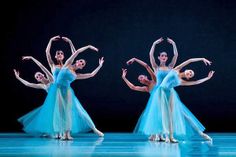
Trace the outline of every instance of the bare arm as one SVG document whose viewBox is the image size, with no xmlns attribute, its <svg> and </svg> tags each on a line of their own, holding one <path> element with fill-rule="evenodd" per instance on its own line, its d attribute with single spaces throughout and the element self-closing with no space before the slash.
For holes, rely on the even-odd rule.
<svg viewBox="0 0 236 157">
<path fill-rule="evenodd" d="M 90 49 L 89 48 L 95 51 L 98 51 L 98 49 L 93 46 L 89 45 L 84 47 L 83 47 L 77 50 L 69 57 L 64 65 L 64 67 L 67 67 L 71 65 L 76 57 L 78 56 L 78 54 L 86 50 L 86 49 Z"/>
<path fill-rule="evenodd" d="M 177 61 L 178 55 L 178 53 L 177 48 L 175 43 L 172 39 L 168 38 L 167 39 L 167 40 L 171 45 L 172 43 L 174 55 L 170 64 L 169 63 L 169 68 L 172 68 L 170 69 L 174 68 L 175 65 Z"/>
<path fill-rule="evenodd" d="M 56 41 L 61 37 L 59 36 L 55 36 L 50 39 L 46 49 L 46 57 L 49 65 L 51 69 L 53 68 L 54 64 L 53 60 L 52 60 L 50 52 L 52 41 Z"/>
<path fill-rule="evenodd" d="M 150 75 L 152 79 L 152 80 L 156 82 L 156 78 L 155 74 L 152 70 L 148 64 L 136 58 L 134 58 L 130 59 L 127 63 L 129 65 L 133 63 L 135 61 L 141 65 L 146 68 L 146 69 Z"/>
<path fill-rule="evenodd" d="M 184 67 L 191 63 L 195 62 L 202 61 L 207 65 L 211 65 L 211 62 L 208 60 L 204 58 L 193 58 L 189 59 L 186 61 L 182 63 L 174 68 L 176 70 L 180 70 Z"/>
<path fill-rule="evenodd" d="M 197 85 L 202 83 L 212 78 L 212 77 L 214 73 L 214 71 L 210 71 L 207 77 L 204 78 L 199 80 L 193 81 L 188 81 L 182 80 L 181 83 L 182 86 L 188 86 Z"/>
<path fill-rule="evenodd" d="M 127 71 L 127 69 L 122 69 L 122 79 L 123 79 L 130 89 L 137 91 L 144 92 L 149 92 L 148 87 L 144 86 L 140 87 L 142 86 L 136 86 L 131 83 L 126 77 Z"/>
<path fill-rule="evenodd" d="M 102 67 L 104 62 L 104 58 L 103 57 L 99 59 L 99 65 L 92 73 L 82 74 L 77 74 L 77 79 L 85 79 L 89 78 L 94 77 L 101 68 Z"/>
<path fill-rule="evenodd" d="M 39 84 L 31 83 L 23 79 L 19 76 L 19 72 L 14 69 L 14 71 L 16 78 L 17 79 L 21 82 L 26 86 L 33 88 L 39 89 L 43 89 L 46 90 L 47 88 L 47 86 L 43 84 Z"/>
<path fill-rule="evenodd" d="M 24 56 L 23 55 L 22 60 L 28 60 L 32 59 L 40 68 L 46 75 L 50 82 L 54 82 L 52 81 L 54 80 L 52 75 L 39 61 L 31 56 Z"/>
<path fill-rule="evenodd" d="M 151 48 L 149 53 L 150 61 L 151 64 L 154 71 L 156 71 L 157 67 L 158 69 L 158 64 L 157 66 L 154 55 L 155 47 L 155 46 L 163 41 L 163 38 L 162 37 L 160 38 L 154 42 Z"/>
<path fill-rule="evenodd" d="M 63 40 L 69 43 L 71 49 L 72 55 L 76 50 L 72 42 L 69 38 L 65 37 L 62 37 Z"/>
</svg>

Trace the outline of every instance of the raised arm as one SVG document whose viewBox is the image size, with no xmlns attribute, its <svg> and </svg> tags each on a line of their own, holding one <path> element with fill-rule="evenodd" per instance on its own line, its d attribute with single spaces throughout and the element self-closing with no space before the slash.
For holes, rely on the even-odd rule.
<svg viewBox="0 0 236 157">
<path fill-rule="evenodd" d="M 96 75 L 103 65 L 104 61 L 104 57 L 103 57 L 99 59 L 99 65 L 92 73 L 82 74 L 78 73 L 77 75 L 77 79 L 85 79 L 93 77 Z"/>
<path fill-rule="evenodd" d="M 96 47 L 89 45 L 84 47 L 83 47 L 75 51 L 67 60 L 63 66 L 66 67 L 71 65 L 76 57 L 78 56 L 78 54 L 90 48 L 91 49 L 95 51 L 99 51 L 98 50 Z"/>
<path fill-rule="evenodd" d="M 175 65 L 178 57 L 178 53 L 177 48 L 175 43 L 172 39 L 168 38 L 167 37 L 167 41 L 173 46 L 173 49 L 174 55 L 170 64 L 169 63 L 169 68 L 172 68 L 170 69 L 174 68 Z"/>
<path fill-rule="evenodd" d="M 155 60 L 154 53 L 156 45 L 162 42 L 163 40 L 162 36 L 161 38 L 160 38 L 154 42 L 151 48 L 149 53 L 150 61 L 152 68 L 154 71 L 155 72 L 158 67 L 158 65 L 157 65 Z"/>
<path fill-rule="evenodd" d="M 156 78 L 155 74 L 152 70 L 148 64 L 136 58 L 134 58 L 130 59 L 128 62 L 127 60 L 127 65 L 129 65 L 133 63 L 135 61 L 141 65 L 146 68 L 146 69 L 150 75 L 152 79 L 152 80 L 156 82 Z"/>
<path fill-rule="evenodd" d="M 126 77 L 127 71 L 127 69 L 122 69 L 122 78 L 130 89 L 137 91 L 144 92 L 149 92 L 148 89 L 148 87 L 144 86 L 140 87 L 142 86 L 136 86 L 131 83 Z"/>
<path fill-rule="evenodd" d="M 184 67 L 191 63 L 195 62 L 202 61 L 207 65 L 211 65 L 211 61 L 208 60 L 204 58 L 193 58 L 189 59 L 186 61 L 182 63 L 174 68 L 176 70 L 180 70 Z"/>
<path fill-rule="evenodd" d="M 26 86 L 33 88 L 39 89 L 43 89 L 46 90 L 47 88 L 47 86 L 43 84 L 39 84 L 31 83 L 23 79 L 19 76 L 19 74 L 20 76 L 19 71 L 16 71 L 14 68 L 14 72 L 16 79 L 17 79 L 21 82 Z"/>
<path fill-rule="evenodd" d="M 76 50 L 72 42 L 69 38 L 65 37 L 62 37 L 63 40 L 69 43 L 71 49 L 72 55 Z"/>
<path fill-rule="evenodd" d="M 52 60 L 50 52 L 51 46 L 53 41 L 56 41 L 60 39 L 60 38 L 59 34 L 58 36 L 55 36 L 50 39 L 46 49 L 46 57 L 49 65 L 51 69 L 53 68 L 54 64 L 53 60 Z"/>
<path fill-rule="evenodd" d="M 46 75 L 50 82 L 53 82 L 54 80 L 52 74 L 46 69 L 48 68 L 46 68 L 36 59 L 31 56 L 24 56 L 23 55 L 22 60 L 30 60 L 30 59 L 37 64 L 40 68 Z"/>
<path fill-rule="evenodd" d="M 188 81 L 182 80 L 181 83 L 182 86 L 188 86 L 197 85 L 202 83 L 212 78 L 212 77 L 214 73 L 214 71 L 210 71 L 207 77 L 204 78 L 199 80 L 193 81 Z"/>
</svg>

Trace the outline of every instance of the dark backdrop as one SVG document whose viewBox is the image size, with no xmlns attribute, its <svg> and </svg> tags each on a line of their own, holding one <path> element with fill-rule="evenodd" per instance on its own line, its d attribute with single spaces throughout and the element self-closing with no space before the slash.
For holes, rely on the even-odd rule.
<svg viewBox="0 0 236 157">
<path fill-rule="evenodd" d="M 67 36 L 72 40 L 76 48 L 91 44 L 100 49 L 98 53 L 87 51 L 77 57 L 87 59 L 87 65 L 83 72 L 91 72 L 98 64 L 98 57 L 105 56 L 104 66 L 94 78 L 72 82 L 72 86 L 77 96 L 94 121 L 98 128 L 104 131 L 118 131 L 131 132 L 144 108 L 149 97 L 148 93 L 137 92 L 129 89 L 121 78 L 121 67 L 129 68 L 127 77 L 134 83 L 139 84 L 136 77 L 140 74 L 147 74 L 145 69 L 136 64 L 128 67 L 124 63 L 132 57 L 137 57 L 150 64 L 148 54 L 153 41 L 161 37 L 170 37 L 176 42 L 179 54 L 177 65 L 191 57 L 206 57 L 214 63 L 208 68 L 202 63 L 195 63 L 187 67 L 195 70 L 197 79 L 207 76 L 209 70 L 216 70 L 215 75 L 212 79 L 200 85 L 189 87 L 176 87 L 182 101 L 196 116 L 210 132 L 230 132 L 235 131 L 236 107 L 235 91 L 236 87 L 235 82 L 236 54 L 235 50 L 236 40 L 236 22 L 236 2 L 227 0 L 178 1 L 172 0 L 159 1 L 155 0 L 137 0 L 133 1 L 129 0 L 117 1 L 106 0 L 94 1 L 89 0 L 71 1 L 32 1 L 22 0 L 17 2 L 9 1 L 1 7 L 7 10 L 2 12 L 2 29 L 3 33 L 1 45 L 1 89 L 0 131 L 5 132 L 21 131 L 22 126 L 17 122 L 17 118 L 30 111 L 43 103 L 47 92 L 26 87 L 14 78 L 13 68 L 19 69 L 21 77 L 31 82 L 35 82 L 33 75 L 39 69 L 34 63 L 27 61 L 21 61 L 21 55 L 31 55 L 36 58 L 49 68 L 46 60 L 45 51 L 49 39 L 56 35 Z M 71 54 L 68 44 L 61 41 L 53 44 L 51 53 L 53 57 L 56 49 L 62 49 L 67 57 Z M 166 51 L 171 59 L 173 55 L 172 46 L 165 41 L 156 48 L 155 57 L 161 51 Z"/>
</svg>

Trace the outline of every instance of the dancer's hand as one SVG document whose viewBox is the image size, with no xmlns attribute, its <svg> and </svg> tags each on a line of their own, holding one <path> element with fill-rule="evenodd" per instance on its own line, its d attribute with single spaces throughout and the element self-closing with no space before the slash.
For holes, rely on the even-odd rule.
<svg viewBox="0 0 236 157">
<path fill-rule="evenodd" d="M 65 37 L 62 37 L 63 40 L 69 43 L 72 42 L 69 38 Z"/>
<path fill-rule="evenodd" d="M 137 58 L 133 58 L 131 59 L 125 63 L 128 65 L 131 65 L 136 59 Z"/>
<path fill-rule="evenodd" d="M 94 51 L 98 52 L 98 48 L 95 47 L 91 45 L 88 45 L 90 49 L 94 50 Z"/>
<path fill-rule="evenodd" d="M 102 58 L 99 58 L 99 66 L 102 66 L 104 62 L 104 57 L 100 57 Z"/>
<path fill-rule="evenodd" d="M 16 79 L 17 77 L 18 79 L 20 74 L 19 71 L 18 71 L 15 69 L 13 69 Z"/>
<path fill-rule="evenodd" d="M 60 36 L 58 35 L 53 37 L 49 40 L 53 41 L 56 41 L 60 39 Z"/>
<path fill-rule="evenodd" d="M 169 43 L 173 45 L 176 43 L 171 39 L 167 37 L 168 44 Z"/>
<path fill-rule="evenodd" d="M 203 58 L 203 63 L 204 61 L 205 65 L 211 65 L 212 62 L 208 60 L 205 58 Z"/>
<path fill-rule="evenodd" d="M 125 78 L 127 73 L 127 69 L 122 68 L 122 78 Z"/>
<path fill-rule="evenodd" d="M 210 71 L 208 75 L 208 78 L 211 79 L 213 75 L 215 72 L 216 71 Z"/>
<path fill-rule="evenodd" d="M 162 42 L 164 40 L 163 37 L 159 38 L 158 40 L 154 41 L 153 45 L 154 44 L 158 44 Z"/>
<path fill-rule="evenodd" d="M 22 60 L 28 60 L 32 59 L 32 56 L 22 56 Z"/>
</svg>

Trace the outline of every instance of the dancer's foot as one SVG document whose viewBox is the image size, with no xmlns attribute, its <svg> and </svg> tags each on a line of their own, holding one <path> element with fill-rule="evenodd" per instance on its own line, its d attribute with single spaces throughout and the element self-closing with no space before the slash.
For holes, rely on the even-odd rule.
<svg viewBox="0 0 236 157">
<path fill-rule="evenodd" d="M 178 141 L 172 137 L 170 139 L 171 144 L 172 143 L 178 143 Z"/>
<path fill-rule="evenodd" d="M 165 137 L 164 139 L 163 135 L 159 135 L 159 141 L 161 142 L 165 142 Z"/>
<path fill-rule="evenodd" d="M 156 135 L 151 135 L 149 138 L 150 141 L 156 141 Z"/>
<path fill-rule="evenodd" d="M 103 137 L 104 135 L 102 132 L 95 128 L 93 130 L 95 134 L 96 134 L 100 137 Z"/>
<path fill-rule="evenodd" d="M 60 139 L 63 138 L 59 135 L 61 134 L 56 134 L 56 135 L 52 137 L 55 139 Z"/>
<path fill-rule="evenodd" d="M 169 143 L 170 143 L 170 141 L 169 137 L 166 137 L 164 142 Z"/>
<path fill-rule="evenodd" d="M 67 140 L 65 141 L 72 140 L 74 139 L 69 135 L 70 136 L 67 135 L 62 137 L 61 136 L 61 140 Z"/>
<path fill-rule="evenodd" d="M 212 138 L 206 134 L 202 132 L 199 134 L 205 139 L 208 141 L 212 141 Z"/>
</svg>

